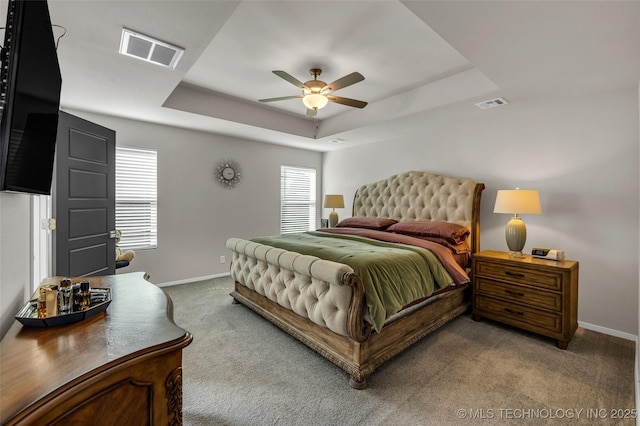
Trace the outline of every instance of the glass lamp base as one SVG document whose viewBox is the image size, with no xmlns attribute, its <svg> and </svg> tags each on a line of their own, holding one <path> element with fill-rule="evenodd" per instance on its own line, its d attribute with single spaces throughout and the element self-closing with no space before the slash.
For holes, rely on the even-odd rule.
<svg viewBox="0 0 640 426">
<path fill-rule="evenodd" d="M 510 257 L 515 258 L 522 258 L 526 257 L 526 254 L 523 254 L 522 251 L 510 251 L 509 254 Z"/>
</svg>

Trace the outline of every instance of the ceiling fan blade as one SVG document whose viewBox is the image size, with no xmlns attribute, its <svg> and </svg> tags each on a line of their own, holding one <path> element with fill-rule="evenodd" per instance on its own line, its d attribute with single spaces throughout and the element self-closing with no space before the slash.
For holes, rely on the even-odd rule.
<svg viewBox="0 0 640 426">
<path fill-rule="evenodd" d="M 363 108 L 369 103 L 362 101 L 348 98 L 336 96 L 327 96 L 328 100 L 335 103 L 346 105 L 352 107 L 359 108 Z"/>
<path fill-rule="evenodd" d="M 317 110 L 308 108 L 306 114 L 309 117 L 315 117 L 317 114 Z"/>
<path fill-rule="evenodd" d="M 286 72 L 285 71 L 275 70 L 277 71 L 272 71 L 272 72 L 280 77 L 285 80 L 289 82 L 295 86 L 300 88 L 305 90 L 306 86 L 302 82 L 297 79 Z"/>
<path fill-rule="evenodd" d="M 328 84 L 322 89 L 322 93 L 327 94 L 331 92 L 351 85 L 364 80 L 364 76 L 357 72 L 352 73 L 347 75 L 333 82 Z"/>
<path fill-rule="evenodd" d="M 304 96 L 300 95 L 294 95 L 296 96 L 292 96 L 278 97 L 274 98 L 260 99 L 259 102 L 271 102 L 285 100 L 292 99 L 301 98 Z"/>
</svg>

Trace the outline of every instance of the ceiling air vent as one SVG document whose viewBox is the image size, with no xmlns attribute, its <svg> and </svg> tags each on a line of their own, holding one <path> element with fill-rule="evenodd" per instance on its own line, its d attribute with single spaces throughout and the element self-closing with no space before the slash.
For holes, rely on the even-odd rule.
<svg viewBox="0 0 640 426">
<path fill-rule="evenodd" d="M 184 49 L 139 33 L 123 28 L 119 53 L 146 61 L 158 65 L 174 69 L 184 52 Z"/>
<path fill-rule="evenodd" d="M 485 101 L 478 103 L 475 104 L 478 108 L 483 109 L 487 109 L 505 105 L 509 103 L 508 102 L 507 100 L 501 97 Z"/>
<path fill-rule="evenodd" d="M 342 144 L 347 142 L 347 140 L 342 138 L 337 138 L 330 140 L 329 143 L 334 144 Z"/>
</svg>

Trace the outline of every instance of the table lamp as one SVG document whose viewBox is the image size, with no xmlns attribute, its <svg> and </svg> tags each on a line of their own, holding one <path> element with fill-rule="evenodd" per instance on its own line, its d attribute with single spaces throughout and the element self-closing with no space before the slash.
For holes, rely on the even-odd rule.
<svg viewBox="0 0 640 426">
<path fill-rule="evenodd" d="M 512 257 L 525 257 L 522 253 L 526 240 L 526 226 L 519 214 L 541 214 L 541 208 L 538 190 L 522 190 L 517 188 L 514 190 L 498 190 L 494 209 L 494 213 L 508 213 L 514 215 L 507 224 L 505 230 L 506 242 Z"/>
<path fill-rule="evenodd" d="M 330 213 L 329 220 L 329 227 L 335 227 L 338 222 L 338 215 L 335 210 L 335 208 L 344 208 L 344 202 L 343 195 L 335 194 L 326 194 L 324 200 L 324 208 L 331 208 L 334 210 Z"/>
</svg>

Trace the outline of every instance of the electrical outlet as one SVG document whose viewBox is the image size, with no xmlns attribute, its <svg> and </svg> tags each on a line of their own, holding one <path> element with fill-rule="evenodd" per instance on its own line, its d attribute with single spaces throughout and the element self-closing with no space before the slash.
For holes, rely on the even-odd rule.
<svg viewBox="0 0 640 426">
<path fill-rule="evenodd" d="M 220 256 L 220 263 L 223 264 L 227 261 L 226 260 L 225 256 Z"/>
</svg>

